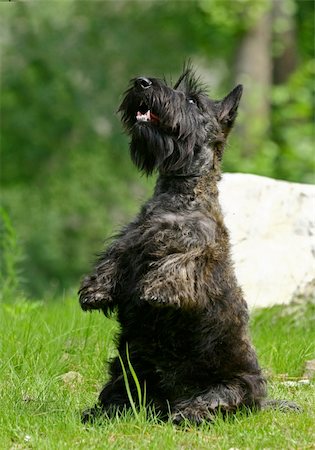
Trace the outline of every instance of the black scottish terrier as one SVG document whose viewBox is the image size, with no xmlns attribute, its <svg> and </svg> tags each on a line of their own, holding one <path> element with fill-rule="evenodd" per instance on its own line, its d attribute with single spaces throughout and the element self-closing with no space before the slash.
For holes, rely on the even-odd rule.
<svg viewBox="0 0 315 450">
<path fill-rule="evenodd" d="M 248 317 L 247 306 L 236 280 L 230 254 L 229 238 L 219 203 L 217 183 L 220 178 L 220 164 L 227 137 L 233 126 L 242 92 L 242 85 L 238 86 L 221 101 L 210 100 L 191 67 L 187 67 L 173 88 L 160 79 L 141 77 L 133 79 L 120 107 L 123 123 L 131 138 L 130 150 L 132 159 L 138 168 L 147 174 L 158 171 L 159 175 L 153 197 L 143 206 L 138 216 L 124 228 L 98 261 L 92 274 L 84 279 L 80 289 L 80 303 L 83 310 L 100 309 L 107 315 L 116 309 L 121 329 L 118 341 L 118 351 L 122 361 L 117 357 L 110 362 L 110 378 L 100 394 L 98 404 L 83 414 L 83 421 L 87 421 L 102 413 L 110 416 L 130 407 L 122 367 L 126 368 L 133 397 L 137 403 L 137 391 L 129 369 L 126 350 L 128 346 L 130 361 L 148 401 L 162 417 L 170 417 L 176 424 L 186 420 L 196 423 L 213 419 L 218 410 L 224 413 L 233 412 L 242 406 L 260 409 L 266 395 L 266 384 L 248 335 Z"/>
</svg>

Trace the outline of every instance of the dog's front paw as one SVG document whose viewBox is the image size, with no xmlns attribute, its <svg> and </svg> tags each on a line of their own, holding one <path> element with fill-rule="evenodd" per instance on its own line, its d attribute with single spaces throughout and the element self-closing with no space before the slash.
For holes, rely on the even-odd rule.
<svg viewBox="0 0 315 450">
<path fill-rule="evenodd" d="M 150 283 L 149 281 L 143 283 L 140 288 L 140 300 L 147 302 L 154 306 L 167 306 L 180 307 L 180 298 L 174 291 L 174 289 L 168 281 L 162 281 Z"/>
<path fill-rule="evenodd" d="M 101 309 L 105 307 L 110 303 L 112 303 L 112 298 L 108 289 L 106 289 L 106 284 L 102 284 L 95 276 L 87 276 L 83 281 L 81 287 L 79 291 L 79 299 L 81 307 L 84 311 L 90 310 Z"/>
</svg>

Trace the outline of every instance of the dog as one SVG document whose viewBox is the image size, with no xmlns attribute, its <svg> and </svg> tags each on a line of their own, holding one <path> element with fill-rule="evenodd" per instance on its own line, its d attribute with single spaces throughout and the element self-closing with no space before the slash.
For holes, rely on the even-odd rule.
<svg viewBox="0 0 315 450">
<path fill-rule="evenodd" d="M 147 403 L 163 418 L 168 418 L 177 424 L 187 421 L 197 424 L 213 420 L 219 411 L 223 414 L 234 412 L 240 408 L 259 409 L 266 404 L 266 383 L 248 334 L 248 309 L 235 275 L 231 255 L 229 237 L 219 202 L 218 185 L 221 175 L 221 162 L 226 142 L 235 121 L 243 89 L 240 84 L 221 100 L 211 100 L 191 66 L 186 66 L 173 88 L 161 79 L 142 76 L 132 79 L 119 109 L 124 127 L 131 139 L 130 148 L 131 158 L 140 171 L 148 175 L 157 172 L 158 176 L 153 196 L 142 207 L 136 218 L 121 231 L 99 258 L 91 275 L 84 278 L 79 291 L 81 308 L 85 311 L 102 310 L 107 317 L 115 310 L 120 327 L 117 343 L 118 355 L 109 364 L 109 380 L 102 390 L 95 406 L 83 413 L 82 420 L 87 423 L 102 414 L 110 417 L 131 407 L 130 394 L 135 405 L 140 408 L 134 373 L 142 390 L 146 392 Z M 130 388 L 129 397 L 126 387 L 126 377 Z"/>
</svg>

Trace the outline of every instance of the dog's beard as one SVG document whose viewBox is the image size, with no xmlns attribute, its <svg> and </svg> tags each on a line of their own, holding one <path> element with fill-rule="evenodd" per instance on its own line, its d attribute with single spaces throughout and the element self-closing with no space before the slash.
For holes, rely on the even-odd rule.
<svg viewBox="0 0 315 450">
<path fill-rule="evenodd" d="M 131 137 L 130 147 L 132 160 L 139 169 L 149 175 L 157 169 L 161 174 L 170 173 L 187 173 L 193 159 L 195 150 L 200 140 L 195 130 L 200 128 L 197 123 L 200 117 L 195 114 L 187 114 L 187 106 L 185 98 L 174 93 L 172 89 L 163 87 L 158 90 L 150 89 L 142 91 L 132 88 L 128 90 L 119 110 L 122 114 L 122 120 L 128 133 Z"/>
<path fill-rule="evenodd" d="M 130 146 L 132 160 L 139 169 L 149 175 L 155 170 L 159 170 L 160 173 L 179 172 L 184 172 L 189 166 L 193 158 L 195 142 L 193 135 L 181 140 L 176 136 L 164 132 L 157 126 L 153 126 L 145 124 L 135 124 L 132 133 L 131 145 Z"/>
</svg>

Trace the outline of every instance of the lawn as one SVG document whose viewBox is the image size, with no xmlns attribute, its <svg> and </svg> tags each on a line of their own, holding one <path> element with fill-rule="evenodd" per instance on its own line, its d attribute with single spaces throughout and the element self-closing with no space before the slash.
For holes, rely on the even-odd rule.
<svg viewBox="0 0 315 450">
<path fill-rule="evenodd" d="M 215 423 L 201 426 L 176 427 L 169 423 L 162 423 L 143 410 L 136 418 L 128 413 L 125 417 L 87 427 L 80 424 L 80 412 L 95 402 L 99 390 L 106 377 L 105 360 L 115 353 L 113 336 L 118 324 L 97 313 L 90 314 L 81 312 L 75 297 L 58 301 L 42 303 L 37 302 L 20 302 L 0 305 L 0 331 L 1 335 L 0 366 L 0 449 L 7 449 L 162 449 L 315 449 L 315 382 L 301 383 L 296 381 L 303 375 L 305 360 L 315 359 L 315 307 L 313 303 L 303 308 L 273 308 L 257 312 L 253 315 L 251 323 L 252 336 L 262 365 L 268 375 L 270 397 L 292 399 L 299 403 L 304 410 L 301 414 L 266 411 L 247 415 L 243 412 L 225 421 L 219 416 Z"/>
</svg>

